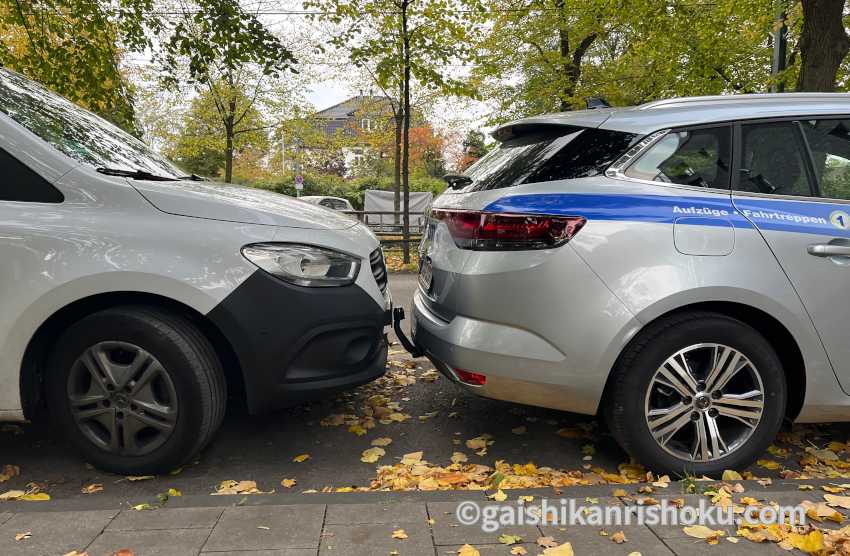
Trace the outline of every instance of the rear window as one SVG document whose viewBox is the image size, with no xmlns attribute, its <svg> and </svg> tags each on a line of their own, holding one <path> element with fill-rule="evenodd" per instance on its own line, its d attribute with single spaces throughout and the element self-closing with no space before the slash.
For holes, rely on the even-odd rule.
<svg viewBox="0 0 850 556">
<path fill-rule="evenodd" d="M 637 137 L 633 134 L 617 131 L 569 126 L 552 126 L 530 134 L 526 134 L 506 141 L 464 172 L 473 179 L 473 183 L 462 191 L 468 192 L 511 187 L 520 184 L 589 177 L 601 174 L 611 164 L 625 152 Z"/>
</svg>

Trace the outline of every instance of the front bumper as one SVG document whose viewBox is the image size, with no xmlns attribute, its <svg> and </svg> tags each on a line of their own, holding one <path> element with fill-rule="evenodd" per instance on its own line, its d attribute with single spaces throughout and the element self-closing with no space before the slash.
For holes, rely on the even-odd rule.
<svg viewBox="0 0 850 556">
<path fill-rule="evenodd" d="M 374 380 L 385 372 L 388 351 L 383 328 L 390 323 L 389 312 L 357 285 L 328 288 L 309 288 L 290 285 L 258 269 L 207 316 L 219 328 L 231 345 L 242 371 L 249 410 L 253 413 L 262 413 L 296 404 Z"/>
</svg>

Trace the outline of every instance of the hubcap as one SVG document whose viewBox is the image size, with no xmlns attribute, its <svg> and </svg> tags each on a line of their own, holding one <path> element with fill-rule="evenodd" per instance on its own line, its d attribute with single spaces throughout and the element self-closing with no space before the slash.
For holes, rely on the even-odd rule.
<svg viewBox="0 0 850 556">
<path fill-rule="evenodd" d="M 645 400 L 645 418 L 651 434 L 662 449 L 678 458 L 694 462 L 708 462 L 727 456 L 745 444 L 761 420 L 764 404 L 764 390 L 759 372 L 745 355 L 733 348 L 720 344 L 707 343 L 692 345 L 671 356 L 658 368 L 650 381 Z"/>
<path fill-rule="evenodd" d="M 74 419 L 83 434 L 94 444 L 104 450 L 118 455 L 137 456 L 149 454 L 164 444 L 172 434 L 177 421 L 178 405 L 176 390 L 168 372 L 154 356 L 140 347 L 127 342 L 107 341 L 90 346 L 73 364 L 67 384 L 67 393 Z"/>
</svg>

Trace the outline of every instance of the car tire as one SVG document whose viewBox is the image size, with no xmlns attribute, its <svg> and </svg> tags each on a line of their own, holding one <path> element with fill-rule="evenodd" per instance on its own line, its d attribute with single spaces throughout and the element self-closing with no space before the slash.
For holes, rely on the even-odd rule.
<svg viewBox="0 0 850 556">
<path fill-rule="evenodd" d="M 127 475 L 155 474 L 173 471 L 206 446 L 223 420 L 227 398 L 224 374 L 213 347 L 197 327 L 184 317 L 158 308 L 142 306 L 123 306 L 97 312 L 71 325 L 57 341 L 48 360 L 45 379 L 46 399 L 55 426 L 86 460 L 101 470 Z"/>
<path fill-rule="evenodd" d="M 762 335 L 749 325 L 725 315 L 707 312 L 687 312 L 668 317 L 651 324 L 636 337 L 622 353 L 615 368 L 604 408 L 609 427 L 617 442 L 636 460 L 652 470 L 677 476 L 694 475 L 717 476 L 727 469 L 740 470 L 753 463 L 774 439 L 782 423 L 786 404 L 786 383 L 782 365 L 775 351 Z"/>
</svg>

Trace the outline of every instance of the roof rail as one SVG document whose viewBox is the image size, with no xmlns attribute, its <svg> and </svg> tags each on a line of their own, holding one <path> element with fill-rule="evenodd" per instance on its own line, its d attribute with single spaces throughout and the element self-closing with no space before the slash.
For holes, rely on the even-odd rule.
<svg viewBox="0 0 850 556">
<path fill-rule="evenodd" d="M 638 106 L 639 110 L 662 108 L 701 103 L 729 103 L 786 100 L 784 101 L 799 100 L 850 100 L 850 93 L 799 92 L 801 93 L 770 93 L 740 94 L 705 96 L 681 97 L 652 101 Z"/>
</svg>

